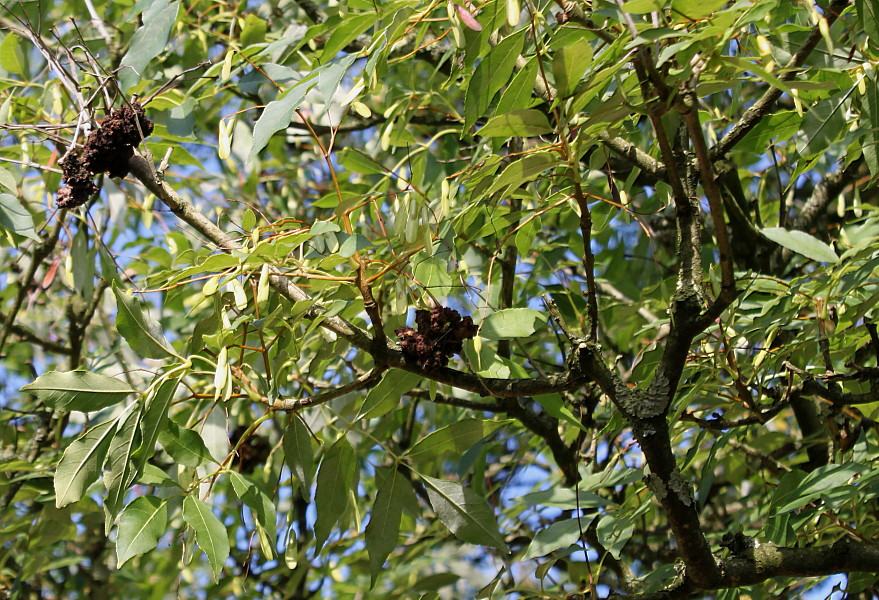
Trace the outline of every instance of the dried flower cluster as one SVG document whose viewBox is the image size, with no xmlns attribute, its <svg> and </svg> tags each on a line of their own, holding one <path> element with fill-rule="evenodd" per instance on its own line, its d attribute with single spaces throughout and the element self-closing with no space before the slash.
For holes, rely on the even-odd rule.
<svg viewBox="0 0 879 600">
<path fill-rule="evenodd" d="M 472 339 L 479 330 L 470 316 L 461 317 L 458 311 L 445 307 L 440 307 L 430 311 L 421 309 L 416 311 L 415 319 L 417 330 L 409 327 L 398 328 L 395 332 L 401 342 L 401 349 L 407 359 L 427 371 L 446 366 L 451 355 L 462 351 L 464 339 Z"/>
<path fill-rule="evenodd" d="M 145 116 L 143 107 L 137 104 L 123 106 L 112 111 L 99 127 L 90 134 L 82 151 L 77 150 L 68 154 L 62 163 L 63 174 L 62 181 L 67 185 L 57 191 L 57 207 L 62 208 L 74 208 L 85 203 L 90 195 L 97 193 L 98 189 L 93 180 L 93 174 L 108 172 L 111 177 L 124 177 L 128 172 L 127 162 L 133 155 L 135 146 L 153 131 L 153 122 Z"/>
</svg>

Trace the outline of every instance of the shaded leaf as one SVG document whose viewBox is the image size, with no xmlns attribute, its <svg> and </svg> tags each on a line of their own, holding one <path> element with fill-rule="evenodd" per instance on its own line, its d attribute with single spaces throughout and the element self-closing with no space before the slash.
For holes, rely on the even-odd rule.
<svg viewBox="0 0 879 600">
<path fill-rule="evenodd" d="M 812 107 L 805 116 L 797 143 L 797 150 L 802 157 L 810 157 L 825 151 L 829 146 L 843 135 L 846 130 L 845 111 L 843 105 L 848 98 L 848 94 L 841 94 L 835 97 L 824 100 Z"/>
<path fill-rule="evenodd" d="M 574 510 L 599 507 L 609 505 L 610 501 L 595 494 L 579 490 L 579 498 L 571 488 L 555 488 L 554 489 L 530 493 L 522 497 L 521 501 L 530 506 L 540 506 L 556 508 L 567 510 Z"/>
<path fill-rule="evenodd" d="M 183 502 L 183 517 L 187 524 L 194 530 L 197 544 L 207 555 L 215 581 L 218 581 L 226 559 L 230 553 L 230 546 L 227 532 L 225 527 L 206 504 L 191 495 L 187 495 Z"/>
<path fill-rule="evenodd" d="M 315 494 L 315 504 L 317 508 L 317 516 L 314 528 L 316 545 L 318 549 L 322 548 L 329 534 L 346 509 L 348 502 L 348 496 L 355 477 L 356 457 L 352 448 L 347 439 L 343 436 L 332 445 L 321 463 L 317 478 L 317 484 Z"/>
<path fill-rule="evenodd" d="M 277 132 L 289 126 L 297 108 L 301 105 L 308 91 L 318 83 L 316 76 L 319 70 L 297 83 L 278 99 L 269 103 L 265 108 L 254 126 L 252 146 L 249 153 L 247 162 L 252 163 L 256 156 L 268 143 L 271 137 Z"/>
<path fill-rule="evenodd" d="M 157 388 L 152 396 L 147 400 L 140 425 L 141 433 L 141 444 L 135 458 L 135 473 L 141 473 L 147 460 L 154 455 L 155 449 L 159 434 L 165 427 L 168 417 L 168 410 L 174 397 L 179 381 L 176 377 L 166 380 Z"/>
<path fill-rule="evenodd" d="M 295 477 L 303 495 L 308 496 L 308 491 L 310 487 L 314 470 L 314 454 L 311 435 L 299 416 L 291 415 L 288 425 L 285 431 L 282 443 L 285 455 L 285 461 Z"/>
<path fill-rule="evenodd" d="M 118 332 L 128 342 L 132 349 L 142 357 L 155 359 L 164 358 L 174 354 L 163 334 L 160 324 L 144 311 L 140 301 L 120 290 L 114 281 L 112 288 L 116 301 L 117 310 L 116 327 Z"/>
<path fill-rule="evenodd" d="M 117 423 L 115 419 L 96 426 L 88 430 L 70 445 L 65 451 L 56 469 L 54 480 L 54 486 L 56 497 L 56 506 L 60 508 L 81 499 L 88 487 L 97 480 L 100 475 Z"/>
<path fill-rule="evenodd" d="M 369 556 L 371 579 L 371 587 L 374 587 L 385 561 L 389 555 L 397 546 L 403 506 L 412 493 L 409 482 L 400 474 L 396 468 L 391 468 L 388 474 L 377 490 L 371 513 L 370 520 L 366 527 L 365 534 L 366 545 Z"/>
<path fill-rule="evenodd" d="M 406 452 L 405 456 L 414 460 L 428 460 L 437 458 L 448 452 L 463 454 L 479 441 L 507 422 L 467 418 L 436 430 L 420 440 Z"/>
<path fill-rule="evenodd" d="M 539 531 L 533 538 L 521 560 L 524 561 L 543 556 L 559 549 L 568 547 L 580 540 L 581 532 L 585 531 L 597 515 L 592 514 L 584 516 L 579 519 L 573 518 L 558 521 Z"/>
<path fill-rule="evenodd" d="M 272 559 L 275 553 L 274 546 L 277 538 L 276 521 L 276 511 L 275 506 L 270 497 L 255 483 L 249 478 L 235 471 L 229 473 L 233 488 L 240 499 L 252 512 L 258 528 L 262 530 L 260 534 L 261 547 L 265 558 Z"/>
<path fill-rule="evenodd" d="M 37 242 L 41 241 L 34 228 L 33 219 L 31 215 L 16 197 L 10 194 L 4 193 L 0 193 L 0 227 L 8 231 L 32 240 Z"/>
<path fill-rule="evenodd" d="M 521 53 L 524 41 L 524 30 L 503 39 L 478 63 L 466 92 L 464 111 L 465 121 L 465 128 L 469 128 L 478 119 L 485 114 L 496 93 L 510 80 L 517 57 Z"/>
<path fill-rule="evenodd" d="M 120 79 L 123 83 L 123 87 L 128 87 L 143 78 L 145 69 L 150 63 L 166 46 L 172 26 L 176 20 L 180 2 L 168 2 L 168 0 L 156 0 L 149 5 L 142 15 L 142 26 L 135 33 L 128 50 L 121 60 L 121 65 L 128 68 L 121 69 Z"/>
<path fill-rule="evenodd" d="M 496 520 L 485 498 L 455 482 L 439 480 L 422 475 L 432 507 L 443 524 L 457 537 L 465 542 L 493 547 L 506 551 L 507 547 L 499 532 Z"/>
<path fill-rule="evenodd" d="M 444 297 L 451 293 L 453 280 L 449 272 L 448 261 L 439 257 L 431 257 L 419 261 L 415 263 L 414 276 L 419 283 L 426 288 L 436 297 Z"/>
<path fill-rule="evenodd" d="M 546 170 L 561 164 L 554 154 L 547 152 L 539 152 L 537 153 L 529 154 L 511 163 L 503 171 L 493 182 L 486 195 L 490 195 L 507 188 L 517 187 L 524 183 L 532 180 Z"/>
<path fill-rule="evenodd" d="M 167 501 L 154 496 L 141 496 L 134 500 L 125 507 L 120 515 L 116 543 L 117 563 L 118 567 L 123 566 L 130 558 L 153 550 L 161 537 L 165 534 L 167 526 Z"/>
<path fill-rule="evenodd" d="M 851 479 L 856 476 L 869 471 L 866 466 L 857 463 L 833 464 L 820 467 L 803 477 L 802 471 L 793 471 L 784 475 L 771 501 L 772 514 L 782 514 L 795 510 L 819 499 L 825 494 L 834 489 L 843 486 L 848 486 Z"/>
<path fill-rule="evenodd" d="M 107 496 L 104 502 L 105 516 L 105 533 L 108 534 L 114 520 L 124 501 L 124 496 L 135 476 L 134 464 L 132 460 L 132 455 L 138 446 L 138 426 L 140 422 L 142 413 L 140 404 L 136 404 L 134 410 L 119 416 L 120 423 L 109 447 L 107 469 L 104 474 L 104 484 L 108 492 Z"/>
<path fill-rule="evenodd" d="M 568 45 L 556 50 L 553 56 L 552 68 L 559 97 L 566 97 L 572 95 L 581 79 L 592 62 L 593 54 L 591 45 L 587 39 L 581 38 Z"/>
<path fill-rule="evenodd" d="M 187 428 L 180 427 L 169 419 L 165 428 L 159 432 L 158 440 L 166 451 L 176 462 L 189 467 L 196 467 L 215 462 L 200 435 L 196 432 Z"/>
<path fill-rule="evenodd" d="M 418 385 L 422 378 L 420 375 L 411 373 L 398 369 L 390 369 L 383 374 L 381 381 L 368 392 L 364 403 L 359 412 L 358 418 L 378 418 L 399 406 L 402 397 Z"/>
</svg>

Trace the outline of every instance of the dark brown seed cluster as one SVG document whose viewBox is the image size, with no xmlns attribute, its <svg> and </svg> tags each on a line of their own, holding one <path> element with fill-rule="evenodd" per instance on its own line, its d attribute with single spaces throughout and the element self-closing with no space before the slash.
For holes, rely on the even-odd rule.
<svg viewBox="0 0 879 600">
<path fill-rule="evenodd" d="M 464 339 L 472 339 L 479 330 L 470 316 L 461 317 L 457 310 L 445 307 L 440 307 L 430 311 L 417 309 L 415 317 L 417 330 L 409 327 L 398 328 L 395 332 L 401 342 L 401 348 L 407 360 L 416 364 L 427 372 L 447 365 L 451 355 L 462 351 Z"/>
<path fill-rule="evenodd" d="M 57 204 L 59 208 L 73 208 L 85 203 L 90 195 L 97 193 L 98 189 L 93 182 L 93 174 L 108 172 L 111 177 L 124 177 L 128 172 L 127 164 L 134 152 L 134 147 L 142 140 L 141 131 L 144 137 L 150 135 L 153 130 L 153 122 L 145 116 L 143 107 L 137 104 L 123 106 L 113 110 L 100 126 L 89 135 L 83 150 L 70 153 L 62 163 L 63 175 L 62 180 L 68 187 L 61 188 L 57 193 Z"/>
<path fill-rule="evenodd" d="M 241 444 L 237 451 L 239 463 L 239 469 L 241 473 L 250 474 L 259 466 L 263 465 L 268 457 L 271 447 L 266 437 L 258 434 L 253 434 Z M 230 441 L 233 446 L 237 444 L 248 428 L 245 424 L 236 428 L 230 435 Z"/>
</svg>

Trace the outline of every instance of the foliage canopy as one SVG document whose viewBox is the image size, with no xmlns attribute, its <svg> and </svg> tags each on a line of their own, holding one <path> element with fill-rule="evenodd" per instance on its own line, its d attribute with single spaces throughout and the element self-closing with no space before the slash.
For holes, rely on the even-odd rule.
<svg viewBox="0 0 879 600">
<path fill-rule="evenodd" d="M 264 3 L 151 0 L 55 0 L 6 4 L 0 17 L 0 188 L 0 346 L 3 382 L 0 436 L 0 587 L 8 598 L 163 598 L 170 594 L 219 598 L 653 598 L 828 596 L 832 582 L 853 598 L 875 596 L 879 582 L 879 336 L 876 329 L 879 143 L 879 0 L 832 0 L 464 2 L 279 0 Z"/>
</svg>

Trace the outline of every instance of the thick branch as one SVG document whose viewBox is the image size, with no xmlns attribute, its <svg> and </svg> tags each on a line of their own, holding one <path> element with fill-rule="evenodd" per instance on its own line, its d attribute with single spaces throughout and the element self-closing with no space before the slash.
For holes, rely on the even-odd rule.
<svg viewBox="0 0 879 600">
<path fill-rule="evenodd" d="M 812 578 L 837 574 L 861 572 L 872 573 L 879 571 L 879 546 L 843 539 L 833 544 L 807 548 L 792 548 L 754 542 L 755 547 L 718 561 L 721 577 L 713 589 L 726 589 L 757 584 L 776 577 Z M 702 593 L 688 576 L 684 581 L 671 588 L 657 592 L 633 595 L 616 595 L 610 597 L 615 600 L 670 600 L 690 598 Z"/>
</svg>

